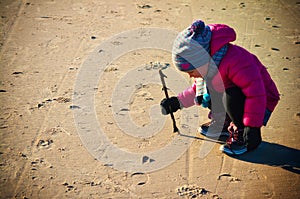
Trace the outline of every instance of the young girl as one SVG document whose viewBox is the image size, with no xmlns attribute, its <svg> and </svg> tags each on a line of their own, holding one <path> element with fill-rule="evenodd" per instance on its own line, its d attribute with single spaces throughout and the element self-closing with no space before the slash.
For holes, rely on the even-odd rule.
<svg viewBox="0 0 300 199">
<path fill-rule="evenodd" d="M 215 24 L 205 25 L 203 21 L 197 20 L 189 27 L 179 34 L 173 44 L 172 57 L 174 65 L 181 71 L 185 72 L 196 79 L 195 83 L 176 97 L 161 100 L 162 113 L 167 114 L 196 104 L 208 107 L 211 111 L 209 117 L 212 121 L 207 125 L 202 125 L 202 134 L 208 136 L 220 135 L 228 132 L 229 137 L 224 145 L 219 148 L 228 155 L 239 155 L 257 148 L 261 142 L 261 126 L 266 125 L 270 116 L 279 100 L 279 94 L 275 84 L 271 78 L 264 65 L 259 61 L 257 57 L 241 47 L 230 43 L 236 39 L 235 31 L 229 26 L 222 24 Z"/>
</svg>

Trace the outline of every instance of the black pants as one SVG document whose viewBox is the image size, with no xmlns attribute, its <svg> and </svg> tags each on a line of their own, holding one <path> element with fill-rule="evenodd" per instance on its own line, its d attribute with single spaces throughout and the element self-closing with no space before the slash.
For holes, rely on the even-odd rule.
<svg viewBox="0 0 300 199">
<path fill-rule="evenodd" d="M 260 128 L 255 128 L 245 127 L 243 123 L 243 119 L 245 102 L 246 97 L 243 93 L 240 88 L 236 87 L 231 87 L 233 88 L 226 89 L 225 93 L 223 95 L 223 102 L 224 108 L 227 114 L 235 125 L 240 129 L 244 129 L 243 137 L 244 141 L 247 146 L 248 150 L 252 150 L 256 148 L 261 142 L 262 141 Z"/>
<path fill-rule="evenodd" d="M 228 117 L 229 117 L 238 128 L 244 128 L 243 119 L 245 100 L 245 96 L 239 87 L 232 87 L 232 88 L 226 89 L 224 93 L 219 93 L 209 89 L 209 93 L 211 97 L 211 100 L 208 107 L 212 112 L 214 114 L 222 113 L 226 112 Z"/>
<path fill-rule="evenodd" d="M 240 129 L 244 128 L 243 119 L 245 102 L 245 98 L 246 98 L 240 88 L 236 87 L 231 87 L 233 88 L 226 89 L 224 94 L 223 95 L 223 103 L 225 110 L 232 121 L 236 126 Z"/>
</svg>

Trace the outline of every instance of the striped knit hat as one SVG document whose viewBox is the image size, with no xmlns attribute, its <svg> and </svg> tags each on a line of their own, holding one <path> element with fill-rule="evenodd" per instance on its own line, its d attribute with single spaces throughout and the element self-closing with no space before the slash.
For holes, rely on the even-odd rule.
<svg viewBox="0 0 300 199">
<path fill-rule="evenodd" d="M 211 31 L 209 27 L 205 25 L 203 21 L 197 19 L 191 26 L 179 33 L 177 37 L 174 42 L 172 52 L 172 57 L 174 65 L 181 71 L 189 71 L 204 65 L 208 63 L 210 59 L 210 54 L 209 56 L 210 49 Z"/>
</svg>

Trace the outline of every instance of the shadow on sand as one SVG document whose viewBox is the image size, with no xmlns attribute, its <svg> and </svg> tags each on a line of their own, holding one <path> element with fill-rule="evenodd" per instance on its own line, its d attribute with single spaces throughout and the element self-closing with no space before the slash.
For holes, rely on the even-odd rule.
<svg viewBox="0 0 300 199">
<path fill-rule="evenodd" d="M 233 158 L 243 161 L 260 164 L 263 164 L 276 167 L 281 167 L 281 168 L 294 173 L 299 174 L 300 174 L 300 150 L 284 146 L 279 144 L 273 143 L 271 143 L 263 141 L 259 147 L 255 150 L 240 156 L 230 156 Z M 200 137 L 184 135 L 185 134 L 180 134 L 178 135 L 194 139 L 202 140 L 210 142 L 212 142 L 220 144 L 224 144 L 226 140 L 226 137 L 221 137 L 218 139 L 200 138 Z"/>
<path fill-rule="evenodd" d="M 266 142 L 262 142 L 262 144 L 255 150 L 246 154 L 239 156 L 233 156 L 233 158 L 244 161 L 253 163 L 262 164 L 278 167 L 280 167 L 288 171 L 298 174 L 300 174 L 300 150 L 284 146 L 279 144 Z"/>
</svg>

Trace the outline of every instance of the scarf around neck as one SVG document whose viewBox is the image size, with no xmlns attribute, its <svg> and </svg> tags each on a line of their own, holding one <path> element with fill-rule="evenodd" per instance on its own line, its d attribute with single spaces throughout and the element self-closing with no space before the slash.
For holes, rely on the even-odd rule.
<svg viewBox="0 0 300 199">
<path fill-rule="evenodd" d="M 198 104 L 202 104 L 203 107 L 207 107 L 207 105 L 209 102 L 210 98 L 209 94 L 207 90 L 207 86 L 206 85 L 208 80 L 210 80 L 218 73 L 218 69 L 222 59 L 225 55 L 227 52 L 228 48 L 228 44 L 226 44 L 213 55 L 210 61 L 207 74 L 205 77 L 201 78 L 196 78 L 196 95 L 195 100 L 197 103 Z M 197 99 L 198 96 L 206 96 L 201 100 L 203 101 L 199 103 Z"/>
</svg>

